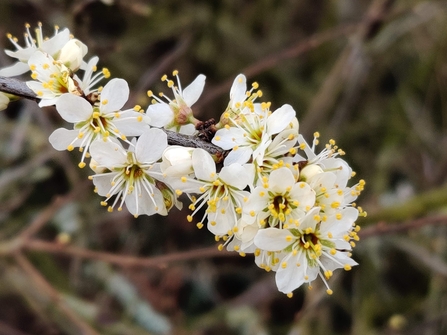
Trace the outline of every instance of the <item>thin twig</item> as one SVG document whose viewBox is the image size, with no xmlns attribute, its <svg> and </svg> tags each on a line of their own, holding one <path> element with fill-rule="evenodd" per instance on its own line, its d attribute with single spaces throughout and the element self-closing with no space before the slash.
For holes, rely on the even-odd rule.
<svg viewBox="0 0 447 335">
<path fill-rule="evenodd" d="M 34 239 L 30 239 L 23 247 L 29 251 L 42 251 L 59 255 L 63 255 L 88 259 L 92 259 L 106 262 L 123 267 L 158 267 L 163 266 L 167 263 L 197 259 L 219 257 L 238 256 L 238 253 L 226 251 L 226 250 L 219 251 L 216 247 L 203 248 L 194 250 L 178 252 L 165 255 L 150 257 L 143 257 L 125 256 L 104 252 L 100 252 L 81 248 L 73 246 L 67 246 L 60 244 Z"/>
<path fill-rule="evenodd" d="M 373 226 L 370 226 L 360 231 L 359 235 L 362 239 L 366 238 L 380 235 L 401 233 L 409 230 L 421 228 L 425 226 L 434 225 L 447 224 L 447 216 L 438 216 L 436 217 L 426 217 L 419 219 L 413 220 L 403 223 L 392 223 L 380 222 Z"/>
<path fill-rule="evenodd" d="M 27 242 L 30 238 L 36 234 L 55 214 L 59 209 L 65 205 L 70 202 L 85 191 L 85 188 L 91 183 L 88 181 L 83 182 L 85 183 L 78 184 L 76 188 L 71 192 L 64 196 L 55 198 L 52 203 L 43 210 L 29 225 L 18 234 L 17 239 L 23 243 Z"/>
<path fill-rule="evenodd" d="M 27 274 L 33 282 L 37 285 L 39 289 L 47 295 L 58 308 L 61 311 L 66 315 L 68 319 L 72 321 L 79 329 L 79 334 L 88 335 L 100 335 L 96 331 L 76 314 L 64 303 L 59 293 L 40 273 L 29 261 L 27 258 L 20 253 L 17 253 L 13 256 L 16 262 Z"/>
<path fill-rule="evenodd" d="M 216 156 L 218 163 L 223 160 L 224 154 L 224 150 L 213 144 L 202 140 L 195 136 L 190 136 L 181 134 L 163 129 L 162 130 L 166 132 L 168 139 L 168 143 L 171 145 L 178 145 L 186 147 L 202 148 L 207 151 L 211 154 Z M 23 98 L 29 99 L 34 101 L 38 101 L 34 92 L 29 89 L 24 82 L 12 78 L 2 77 L 0 75 L 0 92 L 12 93 Z"/>
</svg>

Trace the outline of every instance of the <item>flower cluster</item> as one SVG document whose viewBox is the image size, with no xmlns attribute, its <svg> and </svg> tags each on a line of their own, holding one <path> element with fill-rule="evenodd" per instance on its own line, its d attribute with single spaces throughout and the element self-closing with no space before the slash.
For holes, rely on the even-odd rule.
<svg viewBox="0 0 447 335">
<path fill-rule="evenodd" d="M 328 295 L 332 293 L 328 283 L 335 269 L 342 268 L 348 271 L 357 264 L 351 257 L 351 252 L 358 238 L 357 216 L 366 215 L 354 202 L 365 186 L 363 179 L 353 186 L 347 186 L 354 173 L 342 157 L 345 153 L 331 140 L 320 153 L 316 151 L 319 134 L 315 132 L 312 144 L 308 144 L 299 132 L 299 125 L 294 108 L 287 104 L 275 109 L 271 109 L 271 103 L 258 101 L 263 95 L 256 82 L 248 89 L 245 76 L 241 74 L 236 77 L 230 91 L 229 102 L 218 122 L 201 122 L 194 117 L 192 106 L 201 96 L 205 83 L 205 75 L 199 75 L 188 87 L 182 88 L 177 70 L 173 72 L 174 81 L 165 75 L 162 79 L 172 91 L 172 98 L 148 91 L 151 102 L 146 112 L 139 106 L 123 110 L 129 96 L 129 86 L 124 79 L 113 78 L 103 87 L 96 87 L 99 81 L 110 76 L 108 70 L 96 73 L 97 57 L 83 61 L 88 49 L 83 43 L 72 37 L 67 29 L 60 31 L 57 27 L 53 37 L 44 40 L 40 23 L 34 39 L 27 25 L 25 36 L 26 47 L 21 47 L 15 38 L 8 36 L 18 51 L 7 51 L 8 55 L 19 60 L 13 65 L 0 71 L 0 75 L 16 75 L 30 71 L 32 80 L 26 83 L 40 99 L 39 106 L 55 106 L 62 119 L 72 124 L 72 129 L 58 128 L 51 134 L 49 141 L 56 150 L 72 150 L 77 146 L 81 154 L 79 167 L 83 168 L 88 162 L 94 173 L 90 178 L 95 186 L 95 191 L 105 199 L 100 203 L 110 211 L 126 209 L 135 216 L 159 214 L 166 215 L 173 207 L 182 208 L 180 197 L 183 193 L 190 199 L 188 221 L 196 221 L 199 229 L 206 225 L 217 241 L 223 242 L 218 246 L 242 254 L 253 253 L 257 265 L 267 271 L 275 271 L 279 291 L 289 294 L 304 283 L 309 284 L 319 276 L 327 288 Z M 192 136 L 193 141 L 200 141 L 197 135 L 199 129 L 206 131 L 208 140 L 224 152 L 223 160 L 200 148 L 169 145 L 165 131 L 170 130 Z"/>
</svg>

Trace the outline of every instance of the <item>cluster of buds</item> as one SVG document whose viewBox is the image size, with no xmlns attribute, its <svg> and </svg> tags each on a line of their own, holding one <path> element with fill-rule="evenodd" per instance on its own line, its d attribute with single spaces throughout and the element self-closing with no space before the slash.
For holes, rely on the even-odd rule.
<svg viewBox="0 0 447 335">
<path fill-rule="evenodd" d="M 321 152 L 316 152 L 319 134 L 315 132 L 312 144 L 308 144 L 300 134 L 295 110 L 288 104 L 272 110 L 271 103 L 258 101 L 263 95 L 256 82 L 248 89 L 245 75 L 240 74 L 235 78 L 229 94 L 230 101 L 217 122 L 211 122 L 206 130 L 206 138 L 225 153 L 221 160 L 202 148 L 168 145 L 166 131 L 170 130 L 191 136 L 199 142 L 198 130 L 205 124 L 194 117 L 192 106 L 201 96 L 205 83 L 205 75 L 199 75 L 188 87 L 182 88 L 177 70 L 172 73 L 173 79 L 165 75 L 162 79 L 172 91 L 172 98 L 148 91 L 151 102 L 146 111 L 139 106 L 129 109 L 122 109 L 129 97 L 129 86 L 124 79 L 112 79 L 103 87 L 96 87 L 99 81 L 110 76 L 108 70 L 96 73 L 97 56 L 85 63 L 87 47 L 69 34 L 68 29 L 57 31 L 52 38 L 43 39 L 40 24 L 34 41 L 28 27 L 25 35 L 26 47 L 22 48 L 10 37 L 18 51 L 6 51 L 8 55 L 18 59 L 17 63 L 0 71 L 0 75 L 16 75 L 31 71 L 31 80 L 26 83 L 40 99 L 39 107 L 54 105 L 62 118 L 73 125 L 73 129 L 58 128 L 51 134 L 49 141 L 56 150 L 73 150 L 76 146 L 81 153 L 80 169 L 89 164 L 94 173 L 90 178 L 95 186 L 95 192 L 104 198 L 101 202 L 109 211 L 127 209 L 133 216 L 158 214 L 166 216 L 173 207 L 182 208 L 182 200 L 190 199 L 188 221 L 195 221 L 198 228 L 206 227 L 220 243 L 219 248 L 235 251 L 242 255 L 253 252 L 257 266 L 276 273 L 276 283 L 281 292 L 291 295 L 293 290 L 305 283 L 309 284 L 319 276 L 327 287 L 327 294 L 333 293 L 328 283 L 335 269 L 342 268 L 346 270 L 357 264 L 351 257 L 351 252 L 358 238 L 357 216 L 367 215 L 354 202 L 364 188 L 365 182 L 361 180 L 353 186 L 347 185 L 354 172 L 341 157 L 345 153 L 331 140 Z"/>
</svg>

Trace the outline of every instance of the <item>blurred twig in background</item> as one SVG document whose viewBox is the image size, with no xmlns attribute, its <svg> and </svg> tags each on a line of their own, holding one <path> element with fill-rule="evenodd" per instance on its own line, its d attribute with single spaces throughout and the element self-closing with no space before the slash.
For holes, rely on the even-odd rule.
<svg viewBox="0 0 447 335">
<path fill-rule="evenodd" d="M 363 226 L 354 258 L 361 264 L 348 273 L 336 273 L 330 282 L 335 294 L 329 298 L 320 287 L 298 290 L 291 299 L 277 293 L 271 273 L 264 273 L 252 264 L 251 255 L 244 258 L 218 250 L 207 234 L 186 221 L 187 209 L 175 212 L 169 217 L 134 218 L 124 212 L 108 213 L 100 205 L 87 178 L 88 170 L 76 169 L 72 155 L 54 151 L 48 143 L 48 134 L 58 126 L 53 109 L 39 110 L 32 101 L 15 101 L 0 117 L 0 334 L 242 334 L 442 334 L 447 332 L 445 306 L 447 291 L 445 276 L 447 253 L 447 99 L 447 2 L 442 0 L 232 1 L 88 1 L 27 0 L 0 2 L 0 34 L 9 32 L 21 38 L 24 23 L 42 21 L 50 34 L 52 23 L 67 27 L 89 46 L 89 55 L 99 55 L 103 66 L 110 68 L 113 76 L 126 78 L 132 85 L 132 102 L 145 107 L 150 102 L 145 90 L 163 91 L 167 88 L 155 79 L 177 68 L 186 84 L 199 73 L 207 75 L 206 89 L 193 110 L 203 120 L 217 116 L 226 108 L 228 90 L 235 75 L 241 72 L 260 84 L 265 99 L 271 101 L 274 109 L 287 102 L 297 110 L 301 131 L 306 136 L 320 130 L 322 141 L 334 137 L 349 157 L 359 176 L 367 181 L 367 190 L 357 203 L 370 213 L 358 223 Z M 6 38 L 0 40 L 1 48 L 13 49 Z M 6 58 L 0 55 L 0 66 L 8 66 Z"/>
</svg>

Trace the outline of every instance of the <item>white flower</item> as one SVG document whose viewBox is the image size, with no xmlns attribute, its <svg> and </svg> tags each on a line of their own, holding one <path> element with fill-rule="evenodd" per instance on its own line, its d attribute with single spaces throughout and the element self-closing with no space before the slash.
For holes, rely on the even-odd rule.
<svg viewBox="0 0 447 335">
<path fill-rule="evenodd" d="M 220 128 L 228 124 L 233 124 L 234 122 L 238 122 L 240 114 L 255 110 L 255 106 L 259 108 L 260 104 L 254 104 L 254 102 L 257 98 L 262 96 L 262 90 L 257 90 L 259 86 L 258 83 L 254 82 L 251 89 L 247 92 L 247 84 L 245 75 L 239 74 L 235 79 L 230 90 L 230 100 L 226 109 L 222 114 L 219 122 L 215 127 Z"/>
<path fill-rule="evenodd" d="M 107 168 L 110 172 L 102 173 L 91 176 L 94 184 L 99 195 L 107 197 L 102 203 L 105 207 L 114 195 L 115 197 L 113 202 L 107 209 L 111 212 L 118 203 L 118 210 L 122 209 L 123 203 L 125 203 L 128 210 L 135 216 L 143 214 L 150 215 L 157 213 L 163 215 L 167 215 L 167 209 L 165 205 L 164 196 L 157 186 L 158 181 L 162 179 L 162 175 L 158 170 L 155 164 L 161 157 L 162 153 L 167 146 L 167 136 L 161 129 L 147 129 L 139 138 L 136 143 L 134 151 L 126 151 L 117 141 L 96 141 L 91 145 L 90 150 L 91 156 L 98 165 L 94 168 Z"/>
<path fill-rule="evenodd" d="M 259 186 L 254 189 L 243 209 L 244 212 L 243 219 L 249 223 L 256 222 L 259 227 L 282 227 L 299 222 L 312 207 L 315 202 L 315 193 L 307 183 L 301 182 L 296 182 L 291 170 L 285 167 L 283 167 L 271 172 L 269 178 L 264 177 L 262 186 Z"/>
<path fill-rule="evenodd" d="M 69 130 L 64 128 L 60 128 L 54 131 L 50 136 L 49 141 L 56 150 L 72 150 L 78 146 L 83 153 L 80 166 L 81 167 L 85 166 L 84 159 L 91 143 L 97 139 L 101 139 L 105 141 L 111 136 L 125 140 L 127 136 L 139 136 L 150 127 L 144 120 L 145 115 L 132 109 L 122 111 L 120 110 L 127 101 L 129 93 L 129 88 L 127 82 L 122 79 L 115 78 L 108 82 L 102 90 L 99 102 L 92 106 L 87 100 L 72 94 L 65 94 L 60 97 L 56 104 L 57 110 L 63 119 L 68 122 L 74 124 L 74 130 Z"/>
<path fill-rule="evenodd" d="M 97 69 L 97 64 L 100 59 L 96 56 L 91 58 L 87 64 L 83 67 L 84 73 L 82 81 L 77 75 L 74 75 L 74 80 L 76 80 L 78 86 L 81 90 L 85 96 L 87 96 L 92 93 L 98 91 L 94 87 L 99 81 L 105 78 L 110 78 L 110 72 L 105 68 L 100 72 L 94 74 Z"/>
<path fill-rule="evenodd" d="M 58 59 L 59 53 L 66 43 L 70 41 L 70 33 L 68 29 L 60 31 L 56 25 L 55 29 L 55 33 L 53 37 L 47 39 L 43 37 L 42 29 L 42 25 L 40 22 L 35 30 L 36 35 L 34 40 L 34 38 L 30 31 L 30 25 L 26 23 L 26 31 L 24 35 L 25 43 L 25 47 L 21 47 L 17 42 L 17 38 L 12 37 L 12 35 L 8 33 L 8 37 L 17 50 L 15 51 L 7 50 L 5 51 L 8 56 L 18 59 L 18 62 L 6 68 L 0 70 L 0 76 L 16 76 L 24 73 L 30 70 L 28 65 L 28 61 L 35 51 L 39 50 L 47 54 L 51 55 L 54 59 Z"/>
<path fill-rule="evenodd" d="M 225 150 L 233 149 L 226 158 L 224 164 L 229 166 L 233 163 L 243 164 L 249 161 L 250 159 L 263 161 L 265 151 L 272 141 L 272 136 L 277 134 L 289 127 L 295 117 L 296 113 L 290 105 L 284 105 L 271 114 L 266 104 L 263 109 L 263 115 L 253 112 L 241 113 L 238 120 L 235 120 L 230 117 L 228 118 L 233 122 L 233 126 L 227 126 L 217 131 L 212 141 L 212 143 L 220 147 Z"/>
<path fill-rule="evenodd" d="M 166 75 L 162 76 L 162 81 L 167 81 L 167 85 L 171 88 L 174 96 L 172 100 L 162 94 L 159 94 L 167 100 L 167 103 L 153 95 L 152 91 L 148 91 L 149 97 L 153 98 L 153 104 L 148 107 L 147 113 L 151 120 L 149 125 L 157 127 L 162 127 L 182 133 L 190 135 L 194 133 L 195 129 L 194 122 L 196 121 L 193 115 L 191 107 L 199 98 L 204 88 L 206 77 L 201 74 L 188 86 L 184 89 L 182 89 L 177 70 L 173 74 L 177 79 L 177 87 L 172 80 L 168 80 Z"/>
<path fill-rule="evenodd" d="M 77 39 L 71 39 L 63 46 L 57 59 L 59 61 L 65 65 L 68 68 L 74 72 L 76 72 L 81 66 L 84 63 L 83 58 L 86 54 L 88 50 L 87 46 L 83 43 Z"/>
<path fill-rule="evenodd" d="M 353 208 L 346 208 L 336 214 L 325 217 L 319 216 L 319 207 L 314 207 L 299 223 L 291 225 L 286 229 L 268 228 L 259 231 L 254 239 L 255 246 L 266 251 L 275 252 L 276 256 L 270 259 L 274 260 L 272 264 L 265 264 L 276 268 L 276 282 L 279 290 L 284 293 L 290 293 L 304 283 L 310 283 L 319 275 L 327 287 L 327 293 L 332 294 L 326 280 L 331 277 L 335 269 L 342 268 L 349 270 L 357 263 L 350 258 L 351 245 L 349 239 L 358 239 L 353 225 L 358 216 L 358 211 Z"/>
<path fill-rule="evenodd" d="M 160 165 L 161 170 L 166 176 L 173 177 L 179 177 L 193 173 L 192 159 L 192 155 L 194 148 L 185 147 L 173 145 L 174 146 L 168 146 L 163 153 L 162 157 L 162 161 Z"/>
<path fill-rule="evenodd" d="M 195 198 L 189 208 L 194 212 L 187 218 L 190 222 L 203 206 L 207 206 L 205 212 L 204 216 L 198 224 L 199 228 L 203 225 L 202 223 L 207 217 L 208 221 L 207 226 L 210 232 L 218 236 L 233 234 L 233 230 L 242 212 L 242 208 L 249 194 L 244 189 L 249 181 L 248 175 L 244 167 L 239 164 L 235 164 L 225 167 L 218 174 L 216 171 L 216 165 L 209 153 L 202 149 L 195 149 L 192 154 L 192 164 L 196 179 L 185 176 L 171 180 L 171 184 L 178 194 L 182 192 L 202 194 L 196 199 Z"/>
<path fill-rule="evenodd" d="M 70 71 L 66 66 L 59 62 L 54 60 L 51 56 L 40 51 L 36 51 L 29 59 L 29 67 L 32 71 L 31 77 L 35 80 L 26 82 L 28 87 L 33 90 L 41 101 L 39 103 L 39 107 L 54 105 L 62 94 L 67 93 L 78 95 L 81 95 L 78 89 L 70 75 Z"/>
</svg>

